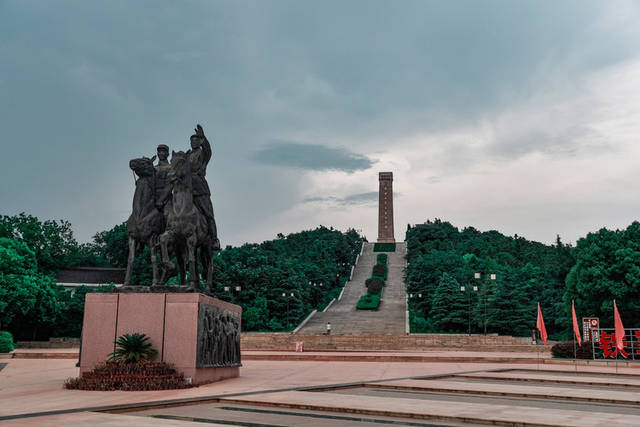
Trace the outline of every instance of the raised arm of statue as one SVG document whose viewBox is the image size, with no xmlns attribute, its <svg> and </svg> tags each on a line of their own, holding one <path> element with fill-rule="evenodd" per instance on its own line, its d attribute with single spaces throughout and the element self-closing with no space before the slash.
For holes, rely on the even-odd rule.
<svg viewBox="0 0 640 427">
<path fill-rule="evenodd" d="M 202 142 L 201 147 L 203 151 L 203 159 L 204 169 L 203 173 L 207 172 L 206 171 L 206 167 L 208 163 L 212 157 L 212 151 L 211 146 L 207 138 L 204 133 L 202 126 L 198 123 L 195 129 L 195 132 L 198 137 L 202 138 Z"/>
</svg>

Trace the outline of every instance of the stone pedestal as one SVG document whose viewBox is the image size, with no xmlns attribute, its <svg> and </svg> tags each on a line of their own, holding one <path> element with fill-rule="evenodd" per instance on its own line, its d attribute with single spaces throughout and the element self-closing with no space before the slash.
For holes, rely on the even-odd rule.
<svg viewBox="0 0 640 427">
<path fill-rule="evenodd" d="M 170 363 L 195 384 L 202 384 L 238 376 L 240 364 L 240 343 L 241 307 L 199 293 L 126 293 L 110 294 L 88 293 L 86 297 L 81 350 L 80 373 L 88 372 L 107 359 L 109 354 L 115 350 L 115 339 L 126 333 L 145 333 L 158 353 L 155 360 Z"/>
</svg>

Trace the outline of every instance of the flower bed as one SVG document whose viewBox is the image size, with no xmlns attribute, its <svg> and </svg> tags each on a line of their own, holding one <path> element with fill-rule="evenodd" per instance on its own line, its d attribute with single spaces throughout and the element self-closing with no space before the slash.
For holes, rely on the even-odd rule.
<svg viewBox="0 0 640 427">
<path fill-rule="evenodd" d="M 183 375 L 178 373 L 172 366 L 162 362 L 148 362 L 124 364 L 112 362 L 108 362 L 84 374 L 80 377 L 67 379 L 64 384 L 64 388 L 71 389 L 101 391 L 111 391 L 115 390 L 130 391 L 164 390 L 169 389 L 180 389 L 192 387 L 185 379 Z"/>
<path fill-rule="evenodd" d="M 593 350 L 591 342 L 582 342 L 582 345 L 580 346 L 572 341 L 567 341 L 558 343 L 552 346 L 551 351 L 552 355 L 557 358 L 574 358 L 574 344 L 576 351 L 576 355 L 575 355 L 577 359 L 593 359 Z"/>
<path fill-rule="evenodd" d="M 386 264 L 377 264 L 373 266 L 372 277 L 380 277 L 384 280 L 386 281 L 388 273 L 388 268 Z"/>
<path fill-rule="evenodd" d="M 384 288 L 385 283 L 381 278 L 377 277 L 368 278 L 365 282 L 369 294 L 379 294 L 382 290 L 383 286 Z"/>
</svg>

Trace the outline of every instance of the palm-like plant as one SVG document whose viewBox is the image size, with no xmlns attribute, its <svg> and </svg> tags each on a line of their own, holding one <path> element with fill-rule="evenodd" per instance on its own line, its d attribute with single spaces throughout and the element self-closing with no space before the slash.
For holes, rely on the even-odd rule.
<svg viewBox="0 0 640 427">
<path fill-rule="evenodd" d="M 154 357 L 158 352 L 153 348 L 151 343 L 149 342 L 150 338 L 143 333 L 135 333 L 131 334 L 125 334 L 119 337 L 115 343 L 116 347 L 115 351 L 109 355 L 109 362 L 130 363 L 136 363 L 142 361 L 147 361 Z"/>
</svg>

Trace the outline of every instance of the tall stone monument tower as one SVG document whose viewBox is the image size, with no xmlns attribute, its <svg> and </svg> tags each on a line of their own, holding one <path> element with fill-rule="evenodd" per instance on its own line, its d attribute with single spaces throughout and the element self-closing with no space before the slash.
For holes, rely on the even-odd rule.
<svg viewBox="0 0 640 427">
<path fill-rule="evenodd" d="M 379 219 L 378 242 L 387 243 L 394 243 L 395 241 L 394 235 L 393 206 L 393 191 L 392 187 L 393 177 L 393 172 L 379 172 Z"/>
</svg>

